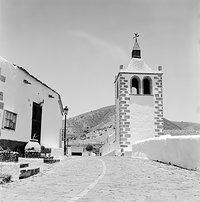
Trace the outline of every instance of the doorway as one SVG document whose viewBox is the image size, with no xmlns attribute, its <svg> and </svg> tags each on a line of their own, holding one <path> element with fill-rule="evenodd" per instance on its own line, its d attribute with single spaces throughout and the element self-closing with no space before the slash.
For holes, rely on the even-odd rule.
<svg viewBox="0 0 200 202">
<path fill-rule="evenodd" d="M 82 156 L 82 152 L 72 152 L 71 155 L 74 156 Z"/>
<path fill-rule="evenodd" d="M 42 112 L 42 106 L 40 104 L 33 102 L 32 115 L 32 126 L 31 135 L 31 139 L 37 139 L 40 144 L 41 134 L 41 128 Z"/>
</svg>

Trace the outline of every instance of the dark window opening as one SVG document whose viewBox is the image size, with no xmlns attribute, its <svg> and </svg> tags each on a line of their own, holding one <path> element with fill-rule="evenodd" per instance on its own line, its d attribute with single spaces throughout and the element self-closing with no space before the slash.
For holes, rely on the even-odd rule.
<svg viewBox="0 0 200 202">
<path fill-rule="evenodd" d="M 131 82 L 131 93 L 134 94 L 139 94 L 139 79 L 135 78 L 133 78 Z"/>
<path fill-rule="evenodd" d="M 144 78 L 143 81 L 143 94 L 149 94 L 150 96 L 151 92 L 151 80 L 148 78 Z"/>
</svg>

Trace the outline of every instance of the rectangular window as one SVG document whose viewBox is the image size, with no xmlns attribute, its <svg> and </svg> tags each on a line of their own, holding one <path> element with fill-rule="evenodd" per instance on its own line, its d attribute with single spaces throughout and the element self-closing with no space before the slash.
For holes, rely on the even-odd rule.
<svg viewBox="0 0 200 202">
<path fill-rule="evenodd" d="M 4 115 L 3 128 L 13 130 L 15 130 L 16 126 L 17 114 L 6 110 L 4 110 Z"/>
</svg>

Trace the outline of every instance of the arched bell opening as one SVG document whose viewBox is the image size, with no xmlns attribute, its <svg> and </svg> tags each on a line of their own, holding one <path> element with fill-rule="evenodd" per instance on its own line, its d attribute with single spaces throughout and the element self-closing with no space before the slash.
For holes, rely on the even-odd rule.
<svg viewBox="0 0 200 202">
<path fill-rule="evenodd" d="M 143 80 L 143 94 L 146 95 L 151 95 L 152 93 L 152 81 L 150 77 L 145 77 Z"/>
<path fill-rule="evenodd" d="M 131 86 L 130 84 L 131 88 L 131 92 L 130 90 L 131 94 L 140 94 L 140 91 L 141 85 L 139 77 L 134 76 L 131 80 Z"/>
</svg>

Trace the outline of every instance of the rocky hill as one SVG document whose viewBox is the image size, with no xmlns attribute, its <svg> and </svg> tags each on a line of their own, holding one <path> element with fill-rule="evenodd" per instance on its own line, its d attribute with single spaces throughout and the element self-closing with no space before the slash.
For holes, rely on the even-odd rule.
<svg viewBox="0 0 200 202">
<path fill-rule="evenodd" d="M 115 106 L 113 105 L 105 107 L 86 113 L 76 116 L 67 120 L 67 126 L 68 132 L 66 133 L 73 134 L 77 137 L 83 138 L 84 139 L 94 135 L 98 133 L 100 136 L 102 131 L 113 130 L 115 129 Z M 164 130 L 200 130 L 200 124 L 196 123 L 182 122 L 177 122 L 170 121 L 164 118 Z"/>
<path fill-rule="evenodd" d="M 180 121 L 182 122 L 173 121 L 173 123 L 174 123 L 178 126 L 183 130 L 200 130 L 200 124 L 198 123 L 186 122 Z"/>
<path fill-rule="evenodd" d="M 67 133 L 72 134 L 73 134 L 78 137 L 82 137 L 82 138 L 86 137 L 86 135 L 90 133 L 90 134 L 101 129 L 106 128 L 114 128 L 115 126 L 115 106 L 109 106 L 107 107 L 101 108 L 93 111 L 76 116 L 72 118 L 67 119 Z"/>
</svg>

